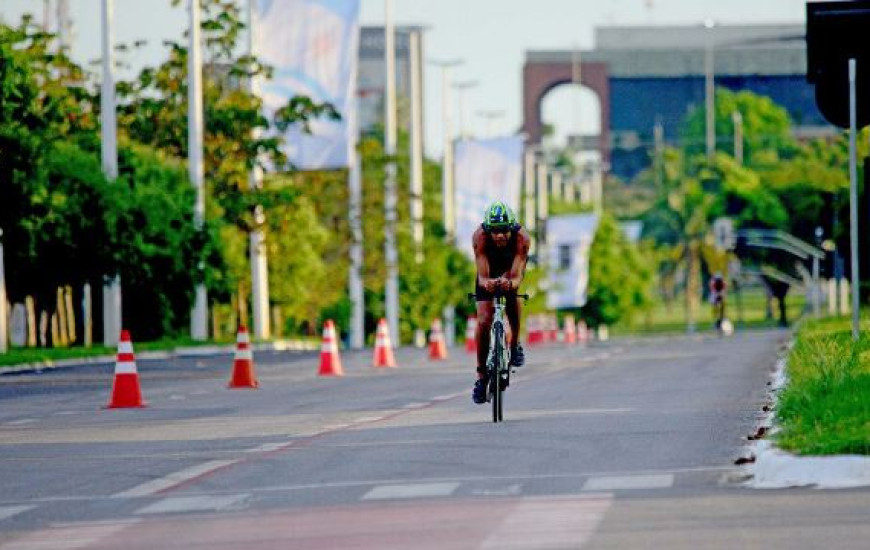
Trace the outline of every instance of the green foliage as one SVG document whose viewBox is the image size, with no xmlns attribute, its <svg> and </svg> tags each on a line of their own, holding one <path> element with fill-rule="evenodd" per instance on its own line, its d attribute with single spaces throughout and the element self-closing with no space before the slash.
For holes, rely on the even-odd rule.
<svg viewBox="0 0 870 550">
<path fill-rule="evenodd" d="M 610 214 L 605 213 L 601 218 L 590 251 L 589 279 L 587 303 L 582 309 L 583 316 L 592 326 L 611 325 L 621 321 L 629 321 L 631 317 L 647 308 L 651 305 L 651 292 L 653 272 L 649 256 L 643 255 L 638 248 L 627 241 L 615 220 Z"/>
<path fill-rule="evenodd" d="M 142 340 L 155 339 L 165 335 L 177 335 L 188 326 L 194 284 L 200 280 L 198 247 L 207 249 L 217 246 L 215 242 L 202 241 L 192 222 L 194 191 L 188 181 L 186 168 L 180 163 L 172 161 L 144 146 L 122 142 L 119 152 L 119 179 L 108 187 L 108 231 L 113 241 L 114 261 L 124 289 L 123 304 L 126 324 Z M 212 273 L 218 266 L 213 265 L 203 273 Z"/>
<path fill-rule="evenodd" d="M 798 332 L 795 343 L 789 354 L 787 368 L 788 384 L 779 397 L 776 412 L 781 428 L 776 437 L 778 444 L 784 448 L 800 454 L 834 454 L 849 453 L 870 454 L 870 340 L 866 335 L 866 317 L 862 337 L 856 342 L 852 342 L 848 319 L 825 319 L 805 323 Z"/>
<path fill-rule="evenodd" d="M 715 92 L 715 134 L 717 138 L 716 149 L 734 157 L 734 142 L 731 138 L 735 132 L 734 113 L 739 112 L 742 118 L 744 141 L 744 157 L 746 165 L 755 168 L 776 165 L 781 159 L 788 158 L 796 151 L 797 145 L 790 132 L 791 122 L 787 111 L 782 107 L 774 103 L 769 97 L 746 91 L 735 92 L 722 88 L 717 88 Z M 687 117 L 683 132 L 686 153 L 690 156 L 704 154 L 705 150 L 706 121 L 705 106 L 701 104 L 691 111 Z"/>
</svg>

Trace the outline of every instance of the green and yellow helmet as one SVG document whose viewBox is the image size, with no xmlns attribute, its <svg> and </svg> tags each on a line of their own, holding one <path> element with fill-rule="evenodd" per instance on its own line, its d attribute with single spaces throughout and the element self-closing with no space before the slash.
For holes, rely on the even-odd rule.
<svg viewBox="0 0 870 550">
<path fill-rule="evenodd" d="M 502 230 L 507 230 L 514 231 L 517 227 L 517 220 L 512 210 L 502 201 L 494 202 L 486 209 L 483 224 L 484 230 L 488 232 Z"/>
</svg>

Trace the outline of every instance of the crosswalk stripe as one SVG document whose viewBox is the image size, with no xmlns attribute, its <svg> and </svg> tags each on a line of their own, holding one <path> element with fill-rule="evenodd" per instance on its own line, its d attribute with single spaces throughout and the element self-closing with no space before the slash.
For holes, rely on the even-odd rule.
<svg viewBox="0 0 870 550">
<path fill-rule="evenodd" d="M 407 498 L 419 498 L 449 496 L 457 489 L 460 484 L 455 482 L 448 483 L 429 483 L 413 484 L 391 485 L 383 485 L 374 487 L 360 499 L 364 500 L 398 499 Z"/>
<path fill-rule="evenodd" d="M 480 547 L 483 550 L 503 550 L 533 548 L 541 550 L 572 548 L 581 548 L 594 534 L 612 502 L 612 494 L 603 494 L 580 497 L 535 499 L 531 498 L 522 500 L 490 534 Z"/>
<path fill-rule="evenodd" d="M 148 496 L 170 488 L 213 471 L 238 462 L 238 460 L 215 460 L 193 466 L 189 468 L 175 472 L 161 478 L 153 480 L 127 490 L 114 494 L 113 497 L 118 498 L 139 497 Z"/>
<path fill-rule="evenodd" d="M 239 504 L 249 499 L 250 494 L 238 494 L 234 495 L 210 496 L 194 496 L 172 497 L 166 498 L 139 509 L 134 514 L 180 513 L 187 512 L 220 511 L 238 507 Z"/>
<path fill-rule="evenodd" d="M 584 491 L 601 491 L 624 490 L 651 489 L 668 488 L 673 486 L 674 478 L 674 474 L 662 474 L 660 475 L 641 475 L 619 476 L 609 476 L 591 477 L 585 483 L 582 489 Z"/>
</svg>

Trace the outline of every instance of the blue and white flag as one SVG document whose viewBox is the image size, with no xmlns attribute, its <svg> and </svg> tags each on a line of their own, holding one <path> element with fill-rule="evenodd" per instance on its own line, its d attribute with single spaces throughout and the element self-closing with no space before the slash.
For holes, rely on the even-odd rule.
<svg viewBox="0 0 870 550">
<path fill-rule="evenodd" d="M 520 204 L 523 148 L 523 138 L 519 136 L 506 137 L 480 140 L 462 140 L 457 142 L 455 154 L 455 212 L 456 226 L 455 231 L 457 246 L 473 257 L 471 241 L 474 232 L 483 220 L 486 207 L 494 201 L 503 201 L 516 213 Z"/>
<path fill-rule="evenodd" d="M 355 146 L 356 87 L 359 34 L 359 0 L 258 0 L 254 24 L 254 53 L 264 63 L 274 68 L 273 78 L 259 83 L 259 91 L 267 111 L 273 112 L 287 103 L 290 98 L 299 95 L 307 96 L 316 102 L 330 102 L 343 117 L 340 121 L 317 119 L 310 124 L 311 134 L 302 133 L 301 128 L 290 128 L 286 134 L 286 151 L 290 161 L 300 169 L 328 169 L 348 166 L 349 148 Z"/>
</svg>

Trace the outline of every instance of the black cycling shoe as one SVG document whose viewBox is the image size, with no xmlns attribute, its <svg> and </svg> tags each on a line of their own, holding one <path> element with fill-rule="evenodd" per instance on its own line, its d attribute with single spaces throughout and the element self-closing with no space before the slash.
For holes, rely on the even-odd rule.
<svg viewBox="0 0 870 550">
<path fill-rule="evenodd" d="M 510 358 L 509 365 L 515 367 L 522 367 L 525 362 L 525 358 L 523 349 L 521 345 L 517 345 L 517 347 L 512 349 Z"/>
<path fill-rule="evenodd" d="M 475 382 L 472 393 L 472 399 L 474 403 L 479 404 L 483 404 L 487 402 L 487 396 L 488 386 L 486 378 L 480 378 Z"/>
</svg>

